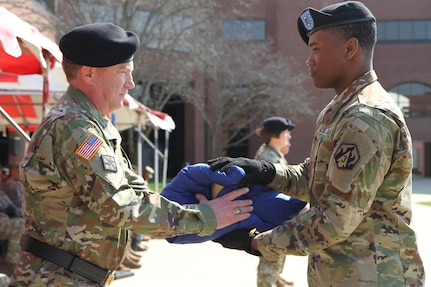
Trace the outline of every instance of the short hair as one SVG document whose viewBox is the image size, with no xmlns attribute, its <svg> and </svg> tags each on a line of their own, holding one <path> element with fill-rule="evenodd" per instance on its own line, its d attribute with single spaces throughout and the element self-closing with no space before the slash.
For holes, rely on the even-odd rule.
<svg viewBox="0 0 431 287">
<path fill-rule="evenodd" d="M 377 26 L 375 21 L 365 21 L 367 22 L 352 23 L 350 24 L 340 25 L 328 28 L 328 29 L 332 29 L 338 32 L 345 37 L 346 40 L 353 37 L 357 39 L 360 46 L 365 50 L 369 52 L 372 52 L 374 48 L 377 41 Z"/>
<path fill-rule="evenodd" d="M 83 66 L 79 64 L 76 64 L 65 61 L 62 61 L 62 64 L 63 70 L 66 76 L 66 78 L 68 81 L 74 79 L 77 75 L 78 70 Z"/>
</svg>

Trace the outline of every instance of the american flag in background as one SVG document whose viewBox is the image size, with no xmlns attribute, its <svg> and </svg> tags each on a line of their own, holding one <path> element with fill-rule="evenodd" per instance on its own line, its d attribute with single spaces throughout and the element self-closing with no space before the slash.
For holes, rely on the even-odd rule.
<svg viewBox="0 0 431 287">
<path fill-rule="evenodd" d="M 99 138 L 93 134 L 90 134 L 80 146 L 76 151 L 75 154 L 76 154 L 87 160 L 90 160 L 96 153 L 99 149 L 103 143 L 103 141 Z"/>
</svg>

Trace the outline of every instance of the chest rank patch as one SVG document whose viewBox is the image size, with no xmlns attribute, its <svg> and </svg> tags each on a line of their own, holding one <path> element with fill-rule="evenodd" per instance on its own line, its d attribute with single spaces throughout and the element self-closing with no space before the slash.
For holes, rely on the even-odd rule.
<svg viewBox="0 0 431 287">
<path fill-rule="evenodd" d="M 109 155 L 102 155 L 102 159 L 103 165 L 105 170 L 110 171 L 117 172 L 117 167 L 116 162 L 114 157 Z"/>
<path fill-rule="evenodd" d="M 341 169 L 352 169 L 358 161 L 359 161 L 360 157 L 358 150 L 355 144 L 348 144 L 344 143 L 346 144 L 342 144 L 334 155 L 334 158 L 336 162 L 337 167 Z"/>
<path fill-rule="evenodd" d="M 100 148 L 102 146 L 103 142 L 100 138 L 95 135 L 91 133 L 87 137 L 74 153 L 87 160 L 90 160 L 97 152 Z"/>
</svg>

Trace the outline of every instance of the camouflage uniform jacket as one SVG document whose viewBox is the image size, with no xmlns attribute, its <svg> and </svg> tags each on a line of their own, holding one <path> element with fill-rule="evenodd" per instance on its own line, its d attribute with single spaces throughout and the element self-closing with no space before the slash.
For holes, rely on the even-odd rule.
<svg viewBox="0 0 431 287">
<path fill-rule="evenodd" d="M 197 205 L 182 206 L 148 190 L 143 178 L 135 173 L 121 147 L 121 135 L 108 119 L 100 114 L 85 95 L 79 90 L 70 86 L 65 94 L 56 104 L 44 119 L 33 135 L 26 154 L 20 164 L 20 176 L 24 186 L 23 197 L 23 215 L 26 220 L 26 234 L 79 257 L 100 267 L 109 270 L 115 270 L 122 260 L 126 243 L 126 229 L 149 235 L 153 238 L 162 238 L 191 233 L 210 235 L 215 231 L 217 222 L 214 213 L 208 205 Z"/>
<path fill-rule="evenodd" d="M 309 255 L 308 281 L 310 286 L 424 286 L 424 269 L 418 251 L 415 234 L 410 225 L 412 215 L 411 198 L 412 145 L 409 131 L 399 108 L 378 82 L 374 71 L 370 71 L 356 80 L 339 95 L 334 98 L 320 114 L 317 120 L 315 135 L 308 164 L 283 167 L 277 165 L 277 174 L 270 186 L 296 197 L 310 202 L 310 210 L 278 227 L 258 237 L 258 248 L 264 256 L 269 257 L 279 254 Z"/>
<path fill-rule="evenodd" d="M 264 143 L 259 148 L 255 155 L 255 159 L 260 160 L 264 160 L 273 163 L 278 163 L 282 164 L 287 165 L 288 163 L 286 159 L 283 154 L 282 154 L 273 147 Z"/>
</svg>

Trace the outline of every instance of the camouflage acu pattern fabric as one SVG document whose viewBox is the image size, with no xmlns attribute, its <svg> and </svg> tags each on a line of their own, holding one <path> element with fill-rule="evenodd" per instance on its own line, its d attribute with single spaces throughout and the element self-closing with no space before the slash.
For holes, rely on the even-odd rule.
<svg viewBox="0 0 431 287">
<path fill-rule="evenodd" d="M 19 244 L 19 240 L 24 229 L 24 219 L 20 217 L 14 217 L 19 215 L 19 210 L 13 203 L 9 197 L 0 189 L 0 240 L 7 240 L 7 249 L 6 254 L 2 256 L 0 263 L 14 264 L 18 261 L 20 248 Z"/>
<path fill-rule="evenodd" d="M 356 80 L 341 94 L 336 96 L 319 115 L 308 167 L 303 165 L 285 167 L 277 165 L 277 174 L 270 186 L 296 197 L 310 202 L 310 210 L 278 227 L 257 237 L 259 251 L 269 258 L 283 254 L 309 255 L 308 286 L 423 286 L 425 279 L 424 268 L 418 252 L 415 234 L 410 225 L 412 215 L 411 200 L 412 143 L 409 132 L 400 109 L 378 82 L 374 71 L 370 71 Z"/>
<path fill-rule="evenodd" d="M 24 219 L 19 217 L 15 218 L 2 217 L 0 214 L 0 240 L 8 240 L 7 250 L 6 254 L 4 258 L 4 263 L 9 263 L 14 264 L 18 261 L 20 249 L 19 242 L 21 235 L 24 230 Z"/>
<path fill-rule="evenodd" d="M 56 104 L 44 119 L 33 135 L 26 154 L 20 164 L 20 175 L 23 186 L 23 215 L 26 221 L 26 234 L 38 240 L 65 251 L 104 269 L 114 271 L 122 260 L 126 244 L 127 230 L 149 235 L 153 238 L 162 238 L 191 233 L 210 235 L 215 231 L 217 223 L 214 212 L 206 205 L 192 205 L 184 207 L 168 200 L 148 190 L 143 178 L 133 171 L 131 164 L 122 150 L 120 134 L 107 117 L 100 114 L 85 95 L 71 85 L 65 94 Z M 73 286 L 96 286 L 95 284 L 50 262 L 34 256 L 30 253 L 22 251 L 20 260 L 12 280 L 12 286 Z"/>
<path fill-rule="evenodd" d="M 285 256 L 280 256 L 275 260 L 269 260 L 263 257 L 260 257 L 257 269 L 257 287 L 276 287 L 281 274 L 284 268 Z M 282 164 L 287 165 L 288 163 L 285 157 L 273 147 L 264 143 L 259 148 L 255 155 L 255 159 L 260 160 L 265 160 L 269 162 Z"/>
<path fill-rule="evenodd" d="M 275 260 L 269 260 L 264 257 L 260 256 L 257 271 L 257 287 L 278 287 L 279 285 L 283 286 L 283 280 L 280 274 L 283 272 L 286 256 L 282 255 Z"/>
<path fill-rule="evenodd" d="M 283 154 L 282 154 L 273 147 L 264 143 L 264 144 L 261 145 L 256 153 L 254 158 L 258 160 L 264 160 L 273 163 L 278 163 L 282 164 L 287 165 L 288 163 L 286 159 Z"/>
</svg>

